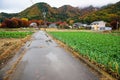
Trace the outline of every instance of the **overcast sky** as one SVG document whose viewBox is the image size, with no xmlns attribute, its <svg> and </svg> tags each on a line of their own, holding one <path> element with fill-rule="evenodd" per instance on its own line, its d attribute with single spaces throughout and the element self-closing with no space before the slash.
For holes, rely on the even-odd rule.
<svg viewBox="0 0 120 80">
<path fill-rule="evenodd" d="M 106 5 L 111 3 L 115 3 L 119 1 L 120 1 L 120 0 L 0 0 L 0 12 L 15 13 L 17 13 L 22 11 L 28 7 L 29 7 L 34 4 L 40 2 L 45 2 L 49 4 L 50 6 L 55 7 L 59 7 L 65 5 L 70 5 L 76 7 L 83 7 L 91 5 L 96 6 L 101 6 Z"/>
</svg>

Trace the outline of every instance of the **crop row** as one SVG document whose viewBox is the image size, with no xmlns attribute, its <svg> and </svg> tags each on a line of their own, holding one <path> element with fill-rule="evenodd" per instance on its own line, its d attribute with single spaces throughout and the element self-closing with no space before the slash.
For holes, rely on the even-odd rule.
<svg viewBox="0 0 120 80">
<path fill-rule="evenodd" d="M 28 35 L 32 34 L 32 32 L 22 32 L 10 31 L 1 31 L 0 34 L 0 38 L 23 38 Z"/>
<path fill-rule="evenodd" d="M 105 65 L 104 66 L 107 70 L 111 70 L 111 71 L 116 73 L 119 74 L 120 74 L 120 36 L 116 36 L 109 34 L 94 33 L 90 32 L 49 32 L 52 36 L 60 40 L 66 44 L 74 49 L 74 50 L 80 52 L 78 53 L 84 56 L 87 56 L 90 60 L 94 61 L 101 65 Z"/>
</svg>

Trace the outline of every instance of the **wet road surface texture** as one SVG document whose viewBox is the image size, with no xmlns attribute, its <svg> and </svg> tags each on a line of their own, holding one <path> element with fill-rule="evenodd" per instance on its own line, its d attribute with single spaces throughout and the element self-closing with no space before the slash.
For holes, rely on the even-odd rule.
<svg viewBox="0 0 120 80">
<path fill-rule="evenodd" d="M 99 78 L 85 65 L 77 59 L 70 54 L 71 53 L 67 51 L 62 48 L 48 36 L 47 35 L 44 31 L 37 31 L 33 36 L 30 42 L 26 43 L 28 44 L 26 47 L 27 51 L 23 57 L 16 70 L 13 74 L 12 80 L 99 80 Z"/>
</svg>

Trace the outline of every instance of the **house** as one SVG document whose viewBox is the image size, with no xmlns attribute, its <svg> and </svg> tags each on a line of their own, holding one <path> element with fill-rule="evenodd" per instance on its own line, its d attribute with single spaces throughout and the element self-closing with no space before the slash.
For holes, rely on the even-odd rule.
<svg viewBox="0 0 120 80">
<path fill-rule="evenodd" d="M 29 25 L 29 26 L 34 28 L 38 30 L 39 28 L 37 24 L 37 23 L 34 22 Z"/>
<path fill-rule="evenodd" d="M 34 22 L 29 25 L 31 27 L 37 28 L 37 26 L 38 28 L 37 23 Z"/>
<path fill-rule="evenodd" d="M 75 23 L 73 25 L 74 28 L 78 28 L 83 27 L 83 24 L 79 22 Z"/>
<path fill-rule="evenodd" d="M 81 25 L 84 27 L 85 27 L 89 26 L 86 24 Z"/>
<path fill-rule="evenodd" d="M 91 30 L 91 25 L 82 26 L 86 29 L 89 30 Z"/>
<path fill-rule="evenodd" d="M 113 29 L 110 27 L 105 27 L 105 30 L 109 31 Z"/>
<path fill-rule="evenodd" d="M 94 30 L 105 30 L 105 26 L 106 22 L 102 21 L 95 21 L 91 23 L 91 29 Z"/>
<path fill-rule="evenodd" d="M 49 26 L 49 28 L 57 28 L 56 23 L 51 23 Z"/>
</svg>

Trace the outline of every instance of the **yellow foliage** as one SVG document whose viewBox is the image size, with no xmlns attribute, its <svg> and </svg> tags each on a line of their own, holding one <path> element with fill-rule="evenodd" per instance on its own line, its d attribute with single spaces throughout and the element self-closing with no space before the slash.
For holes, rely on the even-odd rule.
<svg viewBox="0 0 120 80">
<path fill-rule="evenodd" d="M 29 21 L 28 20 L 28 18 L 21 18 L 21 20 Z"/>
<path fill-rule="evenodd" d="M 70 20 L 69 23 L 69 24 L 73 24 L 74 22 L 74 20 Z"/>
</svg>

